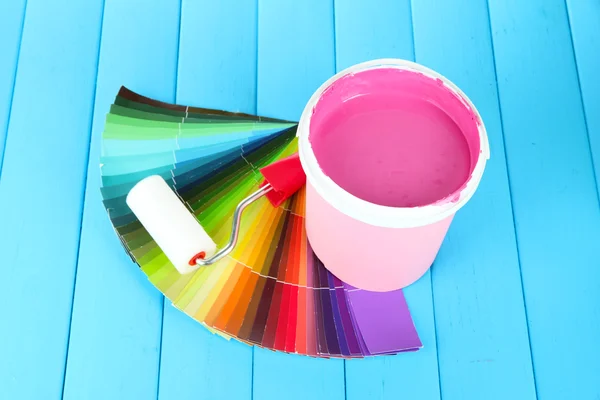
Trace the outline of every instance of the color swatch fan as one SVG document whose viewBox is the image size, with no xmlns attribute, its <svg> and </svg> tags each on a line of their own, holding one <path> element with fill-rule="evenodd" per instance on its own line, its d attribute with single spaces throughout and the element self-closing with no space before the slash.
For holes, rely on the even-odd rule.
<svg viewBox="0 0 600 400">
<path fill-rule="evenodd" d="M 103 134 L 101 164 L 103 200 L 111 221 L 124 247 L 153 284 L 180 310 L 220 335 L 274 350 L 321 357 L 360 357 L 416 350 L 422 346 L 401 290 L 382 293 L 369 292 L 351 287 L 330 274 L 312 251 L 304 230 L 305 189 L 299 191 L 278 207 L 274 207 L 265 197 L 249 205 L 242 215 L 238 243 L 230 254 L 212 265 L 199 268 L 190 273 L 180 274 L 126 204 L 126 195 L 140 180 L 153 175 L 160 175 L 188 208 L 220 249 L 226 245 L 230 237 L 234 211 L 240 201 L 256 191 L 263 180 L 260 169 L 297 152 L 296 123 L 244 114 L 168 104 L 149 99 L 122 88 L 110 110 Z"/>
</svg>

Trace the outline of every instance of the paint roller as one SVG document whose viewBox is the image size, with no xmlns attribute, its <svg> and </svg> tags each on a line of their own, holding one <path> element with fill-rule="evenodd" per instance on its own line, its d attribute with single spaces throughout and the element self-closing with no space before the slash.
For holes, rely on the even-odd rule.
<svg viewBox="0 0 600 400">
<path fill-rule="evenodd" d="M 182 274 L 187 274 L 203 266 L 208 266 L 223 258 L 233 250 L 237 242 L 241 216 L 245 208 L 265 195 L 274 207 L 278 207 L 305 184 L 306 178 L 297 153 L 295 154 L 264 167 L 260 171 L 264 178 L 257 191 L 253 193 L 239 203 L 234 211 L 231 235 L 227 245 L 220 250 L 195 217 L 161 176 L 157 175 L 150 176 L 140 181 L 131 189 L 126 198 L 126 203 L 144 227 L 174 266 Z"/>
</svg>

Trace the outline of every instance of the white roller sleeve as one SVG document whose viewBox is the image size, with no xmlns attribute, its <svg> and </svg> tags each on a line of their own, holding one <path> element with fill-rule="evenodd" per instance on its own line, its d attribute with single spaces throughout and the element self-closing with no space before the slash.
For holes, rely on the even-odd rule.
<svg viewBox="0 0 600 400">
<path fill-rule="evenodd" d="M 195 264 L 190 265 L 190 260 L 203 251 L 207 259 L 216 252 L 216 245 L 197 220 L 162 177 L 156 175 L 145 178 L 134 186 L 127 196 L 126 201 L 128 205 L 157 244 L 180 273 L 185 274 L 193 271 L 199 267 Z"/>
</svg>

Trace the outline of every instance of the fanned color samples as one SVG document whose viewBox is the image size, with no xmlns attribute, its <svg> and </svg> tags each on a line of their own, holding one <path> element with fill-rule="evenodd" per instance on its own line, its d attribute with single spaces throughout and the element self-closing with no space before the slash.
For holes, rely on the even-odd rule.
<svg viewBox="0 0 600 400">
<path fill-rule="evenodd" d="M 126 195 L 137 182 L 150 175 L 161 175 L 187 206 L 220 248 L 229 240 L 234 209 L 240 201 L 258 189 L 262 179 L 258 169 L 297 152 L 296 123 L 244 114 L 167 104 L 144 97 L 122 88 L 110 110 L 103 134 L 101 163 L 103 200 L 111 221 L 126 250 L 154 285 L 180 310 L 220 335 L 274 350 L 320 357 L 360 357 L 416 350 L 422 346 L 401 290 L 382 293 L 369 292 L 351 287 L 330 274 L 312 251 L 304 230 L 304 188 L 276 208 L 264 197 L 250 205 L 243 214 L 238 245 L 228 256 L 214 264 L 183 276 L 176 270 L 127 206 Z"/>
</svg>

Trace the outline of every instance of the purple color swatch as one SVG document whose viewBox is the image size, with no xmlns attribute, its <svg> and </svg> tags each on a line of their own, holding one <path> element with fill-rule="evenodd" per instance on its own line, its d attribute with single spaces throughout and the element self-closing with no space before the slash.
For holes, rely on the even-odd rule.
<svg viewBox="0 0 600 400">
<path fill-rule="evenodd" d="M 422 345 L 409 312 L 403 292 L 399 290 L 387 292 L 372 292 L 353 288 L 349 285 L 345 285 L 348 302 L 354 318 L 355 325 L 359 330 L 367 350 L 371 355 L 394 353 L 402 351 L 415 350 L 422 347 Z"/>
</svg>

